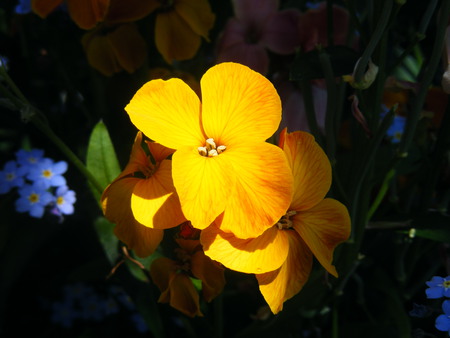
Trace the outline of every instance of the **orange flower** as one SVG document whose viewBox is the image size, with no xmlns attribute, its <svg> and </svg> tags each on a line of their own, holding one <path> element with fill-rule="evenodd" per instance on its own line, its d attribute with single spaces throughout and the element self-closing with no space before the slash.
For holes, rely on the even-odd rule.
<svg viewBox="0 0 450 338">
<path fill-rule="evenodd" d="M 200 97 L 201 94 L 199 81 L 191 74 L 180 70 L 170 70 L 166 68 L 159 67 L 151 69 L 150 68 L 149 77 L 151 80 L 156 79 L 160 79 L 167 80 L 171 78 L 178 78 L 182 80 L 187 84 L 188 84 L 191 89 L 195 91 L 196 94 Z"/>
<path fill-rule="evenodd" d="M 259 237 L 243 240 L 225 232 L 213 225 L 201 232 L 201 241 L 206 255 L 233 270 L 248 273 L 255 273 L 262 293 L 273 313 L 277 313 L 282 310 L 284 302 L 299 292 L 308 279 L 311 269 L 314 255 L 329 273 L 337 277 L 336 268 L 332 265 L 333 253 L 337 245 L 348 238 L 350 231 L 350 219 L 346 208 L 339 202 L 330 198 L 324 198 L 330 187 L 331 181 L 331 166 L 325 154 L 315 141 L 312 135 L 299 131 L 289 134 L 283 129 L 280 138 L 280 145 L 284 151 L 294 175 L 294 194 L 288 211 L 275 225 L 268 229 Z"/>
<path fill-rule="evenodd" d="M 147 83 L 140 89 L 125 108 L 135 126 L 153 140 L 170 148 L 176 149 L 172 159 L 173 166 L 172 177 L 185 215 L 195 228 L 204 229 L 215 220 L 223 231 L 230 232 L 241 238 L 257 237 L 274 224 L 286 211 L 291 200 L 293 178 L 283 151 L 278 147 L 265 142 L 277 129 L 281 116 L 281 105 L 279 97 L 273 86 L 266 78 L 243 65 L 232 63 L 223 63 L 208 70 L 201 79 L 202 101 L 181 79 L 154 80 Z"/>
<path fill-rule="evenodd" d="M 72 20 L 81 28 L 86 30 L 94 28 L 98 22 L 103 21 L 110 2 L 110 0 L 66 0 L 69 13 Z M 63 3 L 63 0 L 32 0 L 32 10 L 41 17 L 45 18 L 59 6 Z"/>
<path fill-rule="evenodd" d="M 202 294 L 205 300 L 209 302 L 221 293 L 225 284 L 224 273 L 224 268 L 218 263 L 213 261 L 203 253 L 198 239 L 192 239 L 178 238 L 176 240 L 180 247 L 175 250 L 177 257 L 176 261 L 163 257 L 157 259 L 151 264 L 150 272 L 152 279 L 161 291 L 160 297 L 158 301 L 162 303 L 168 303 L 173 307 L 185 314 L 191 317 L 198 316 L 203 316 L 200 310 L 199 297 L 197 290 L 191 280 L 191 276 L 202 281 Z"/>
<path fill-rule="evenodd" d="M 141 145 L 142 141 L 142 133 L 138 131 L 133 147 L 129 162 L 124 170 L 104 191 L 101 200 L 103 211 L 106 218 L 116 224 L 115 233 L 117 237 L 135 251 L 138 256 L 143 257 L 150 255 L 157 247 L 163 238 L 163 229 L 174 227 L 185 221 L 171 178 L 171 161 L 165 158 L 174 151 L 152 142 L 145 142 L 155 164 L 149 159 Z"/>
</svg>

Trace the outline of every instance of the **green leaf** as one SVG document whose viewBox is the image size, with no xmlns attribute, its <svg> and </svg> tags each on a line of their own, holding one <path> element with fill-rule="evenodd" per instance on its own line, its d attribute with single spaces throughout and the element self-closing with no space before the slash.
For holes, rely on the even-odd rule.
<svg viewBox="0 0 450 338">
<path fill-rule="evenodd" d="M 100 120 L 94 128 L 91 134 L 87 151 L 86 165 L 88 169 L 103 188 L 106 188 L 108 184 L 118 176 L 120 172 L 120 166 L 111 140 L 107 129 L 104 123 Z M 92 189 L 93 193 L 98 201 L 101 197 L 99 193 L 96 189 Z"/>
<path fill-rule="evenodd" d="M 107 219 L 103 217 L 99 217 L 94 223 L 94 227 L 97 233 L 98 238 L 110 263 L 114 266 L 117 261 L 119 257 L 119 253 L 118 248 L 119 240 L 115 235 L 113 231 L 114 227 L 114 224 L 110 223 Z"/>
</svg>

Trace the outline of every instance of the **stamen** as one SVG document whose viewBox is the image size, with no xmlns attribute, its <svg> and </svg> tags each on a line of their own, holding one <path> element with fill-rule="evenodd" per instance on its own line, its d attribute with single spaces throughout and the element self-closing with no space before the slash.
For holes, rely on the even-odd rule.
<svg viewBox="0 0 450 338">
<path fill-rule="evenodd" d="M 206 156 L 208 155 L 208 151 L 207 151 L 206 147 L 198 147 L 198 151 L 201 156 Z"/>
<path fill-rule="evenodd" d="M 216 149 L 216 145 L 213 138 L 210 138 L 206 140 L 206 146 L 208 150 L 215 149 Z"/>
<path fill-rule="evenodd" d="M 212 149 L 208 151 L 208 156 L 210 157 L 219 155 L 218 154 L 218 153 L 216 149 Z"/>
<path fill-rule="evenodd" d="M 226 150 L 226 146 L 225 145 L 221 145 L 217 146 L 213 138 L 208 138 L 205 142 L 205 146 L 197 148 L 200 155 L 206 157 L 212 157 L 216 156 L 220 154 Z"/>
<path fill-rule="evenodd" d="M 219 154 L 226 150 L 226 146 L 225 145 L 221 145 L 217 147 L 217 150 L 218 154 Z"/>
<path fill-rule="evenodd" d="M 285 215 L 283 215 L 277 223 L 276 226 L 281 230 L 285 229 L 289 229 L 293 227 L 293 223 L 290 219 L 290 217 L 296 215 L 296 211 L 292 210 L 288 210 Z"/>
</svg>

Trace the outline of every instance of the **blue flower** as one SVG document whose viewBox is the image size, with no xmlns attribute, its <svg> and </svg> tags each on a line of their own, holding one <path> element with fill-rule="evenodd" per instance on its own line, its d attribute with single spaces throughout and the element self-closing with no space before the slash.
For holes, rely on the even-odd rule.
<svg viewBox="0 0 450 338">
<path fill-rule="evenodd" d="M 51 193 L 47 191 L 45 185 L 41 182 L 36 182 L 34 185 L 26 184 L 20 188 L 18 192 L 20 196 L 18 200 L 16 200 L 16 210 L 19 212 L 28 212 L 33 217 L 37 218 L 41 218 L 44 214 L 45 208 L 48 204 L 54 201 L 54 197 Z"/>
<path fill-rule="evenodd" d="M 63 185 L 63 186 L 58 187 L 55 192 L 55 206 L 59 212 L 66 215 L 73 214 L 74 210 L 73 204 L 76 202 L 75 192 L 73 190 L 69 190 L 68 186 Z"/>
<path fill-rule="evenodd" d="M 450 276 L 445 277 L 445 278 L 437 276 L 433 276 L 435 277 L 432 277 L 431 281 L 426 282 L 427 286 L 430 287 L 425 290 L 427 297 L 428 298 L 433 299 L 445 297 L 450 297 Z"/>
<path fill-rule="evenodd" d="M 0 194 L 8 193 L 13 187 L 19 187 L 23 186 L 25 182 L 23 177 L 25 173 L 24 168 L 17 165 L 16 161 L 8 161 L 5 165 L 2 171 L 0 171 Z"/>
<path fill-rule="evenodd" d="M 16 152 L 16 154 L 17 161 L 20 165 L 25 166 L 32 166 L 36 165 L 42 160 L 44 155 L 44 151 L 40 149 L 34 149 L 28 150 L 22 149 Z"/>
<path fill-rule="evenodd" d="M 15 12 L 18 14 L 26 14 L 30 12 L 31 12 L 32 8 L 31 7 L 31 0 L 19 0 L 19 1 L 15 8 Z"/>
<path fill-rule="evenodd" d="M 104 319 L 107 314 L 106 311 L 106 303 L 104 299 L 100 297 L 96 294 L 93 294 L 88 297 L 86 297 L 80 300 L 81 304 L 80 305 L 82 309 L 81 315 L 84 319 L 88 320 L 88 319 L 92 320 L 97 321 Z"/>
<path fill-rule="evenodd" d="M 436 318 L 435 325 L 436 328 L 440 331 L 447 331 L 450 336 L 450 302 L 449 300 L 445 300 L 442 305 L 442 308 L 444 312 L 444 314 L 440 315 Z"/>
<path fill-rule="evenodd" d="M 39 181 L 45 184 L 46 188 L 52 187 L 57 187 L 61 186 L 66 185 L 66 179 L 61 175 L 66 172 L 68 167 L 67 162 L 61 161 L 54 163 L 54 161 L 48 158 L 44 158 L 39 162 L 34 167 L 30 168 L 29 174 L 27 175 L 27 179 L 35 182 Z"/>
<path fill-rule="evenodd" d="M 391 125 L 388 129 L 386 133 L 386 134 L 390 139 L 393 144 L 396 144 L 400 142 L 405 127 L 406 119 L 404 116 L 395 115 L 393 121 Z"/>
<path fill-rule="evenodd" d="M 60 324 L 63 328 L 71 328 L 74 319 L 79 318 L 80 314 L 74 307 L 74 305 L 71 300 L 67 300 L 63 302 L 56 302 L 52 304 L 52 310 L 51 321 L 56 324 Z"/>
</svg>

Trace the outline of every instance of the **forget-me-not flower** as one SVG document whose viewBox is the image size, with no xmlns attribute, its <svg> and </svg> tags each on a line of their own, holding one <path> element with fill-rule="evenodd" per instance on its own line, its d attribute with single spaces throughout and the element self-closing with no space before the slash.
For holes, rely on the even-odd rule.
<svg viewBox="0 0 450 338">
<path fill-rule="evenodd" d="M 445 278 L 439 276 L 435 276 L 433 277 L 432 277 L 431 281 L 426 282 L 426 286 L 430 287 L 425 290 L 427 298 L 432 299 L 441 298 L 445 296 L 446 297 L 450 297 L 450 276 L 445 277 Z"/>
<path fill-rule="evenodd" d="M 444 314 L 439 315 L 436 319 L 435 323 L 435 327 L 440 331 L 447 331 L 450 336 L 450 302 L 449 300 L 445 300 L 442 305 L 442 308 L 444 312 Z"/>
<path fill-rule="evenodd" d="M 32 185 L 26 184 L 18 190 L 20 196 L 18 200 L 16 200 L 16 210 L 19 212 L 29 212 L 30 216 L 37 218 L 41 218 L 43 216 L 46 206 L 54 200 L 54 196 L 49 192 L 46 189 L 45 185 L 40 181 Z"/>
<path fill-rule="evenodd" d="M 34 167 L 30 169 L 27 179 L 28 179 L 34 182 L 37 181 L 43 182 L 45 184 L 46 188 L 55 187 L 66 185 L 66 180 L 63 175 L 67 170 L 68 166 L 67 162 L 63 161 L 55 162 L 48 158 L 44 158 Z"/>
<path fill-rule="evenodd" d="M 67 215 L 72 214 L 73 214 L 74 210 L 73 204 L 75 203 L 76 199 L 75 193 L 73 190 L 69 190 L 68 186 L 63 185 L 63 186 L 58 187 L 55 192 L 55 207 L 58 211 L 59 213 Z"/>
<path fill-rule="evenodd" d="M 4 167 L 0 172 L 0 194 L 8 193 L 13 187 L 19 187 L 23 186 L 25 182 L 23 177 L 25 173 L 24 168 L 19 166 L 16 161 L 11 160 L 6 163 Z"/>
</svg>

